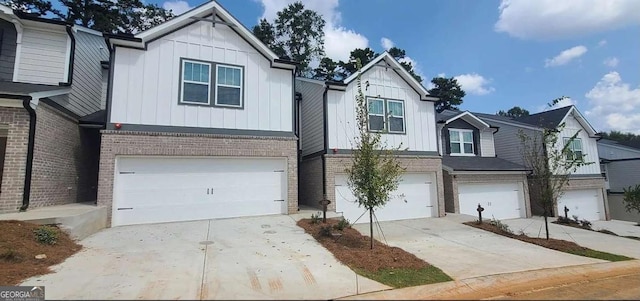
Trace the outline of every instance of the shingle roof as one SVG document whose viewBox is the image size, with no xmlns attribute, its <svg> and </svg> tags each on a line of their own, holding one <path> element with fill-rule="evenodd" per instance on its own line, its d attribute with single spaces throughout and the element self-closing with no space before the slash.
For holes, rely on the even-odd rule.
<svg viewBox="0 0 640 301">
<path fill-rule="evenodd" d="M 601 139 L 597 142 L 603 144 L 614 145 L 623 146 L 640 150 L 640 141 L 618 141 L 607 139 Z"/>
<path fill-rule="evenodd" d="M 443 156 L 443 165 L 456 171 L 527 171 L 528 169 L 523 166 L 497 157 L 455 156 Z"/>
<path fill-rule="evenodd" d="M 535 114 L 514 119 L 517 120 L 516 121 L 536 126 L 547 128 L 557 128 L 561 122 L 567 114 L 574 106 L 568 106 Z"/>
<path fill-rule="evenodd" d="M 101 125 L 105 124 L 107 116 L 106 111 L 107 110 L 100 110 L 93 113 L 84 116 L 79 119 L 79 123 L 82 124 L 94 124 Z"/>
<path fill-rule="evenodd" d="M 496 120 L 505 122 L 517 125 L 521 125 L 531 127 L 532 125 L 530 124 L 517 121 L 512 118 L 504 116 L 497 115 L 495 114 L 491 114 L 472 112 L 475 115 L 492 126 L 499 126 L 491 121 Z M 491 120 L 486 120 L 488 119 L 493 119 Z"/>
<path fill-rule="evenodd" d="M 441 112 L 436 112 L 436 122 L 441 121 L 445 121 L 463 113 L 465 112 L 463 111 L 445 110 Z"/>
</svg>

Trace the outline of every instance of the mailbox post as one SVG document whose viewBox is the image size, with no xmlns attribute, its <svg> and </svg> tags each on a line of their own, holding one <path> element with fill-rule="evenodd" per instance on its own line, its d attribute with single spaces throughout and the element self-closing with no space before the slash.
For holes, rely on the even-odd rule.
<svg viewBox="0 0 640 301">
<path fill-rule="evenodd" d="M 332 202 L 331 201 L 327 199 L 326 195 L 324 195 L 322 200 L 320 201 L 319 202 L 322 207 L 323 213 L 323 223 L 326 223 L 326 214 L 328 205 Z"/>
<path fill-rule="evenodd" d="M 568 212 L 570 211 L 568 207 L 567 209 L 567 206 L 564 206 L 564 211 L 565 219 L 568 219 Z"/>
<path fill-rule="evenodd" d="M 479 217 L 478 223 L 481 224 L 482 224 L 482 213 L 484 210 L 484 209 L 479 203 L 477 209 Z"/>
</svg>

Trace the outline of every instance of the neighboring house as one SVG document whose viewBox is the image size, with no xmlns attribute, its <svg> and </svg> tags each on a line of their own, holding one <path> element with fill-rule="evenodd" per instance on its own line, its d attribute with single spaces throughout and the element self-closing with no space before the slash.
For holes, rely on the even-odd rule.
<svg viewBox="0 0 640 301">
<path fill-rule="evenodd" d="M 611 219 L 623 220 L 636 222 L 640 222 L 640 215 L 636 212 L 627 212 L 623 200 L 623 193 L 625 188 L 634 187 L 640 183 L 640 147 L 630 145 L 626 145 L 620 142 L 606 139 L 600 139 L 597 144 L 601 170 L 606 180 L 609 210 Z"/>
<path fill-rule="evenodd" d="M 210 1 L 155 27 L 133 35 L 108 35 L 108 43 L 111 48 L 109 88 L 107 92 L 107 123 L 102 135 L 98 204 L 107 208 L 111 226 L 134 224 L 273 214 L 286 214 L 298 211 L 297 170 L 297 106 L 294 94 L 294 63 L 280 59 L 236 19 L 215 1 Z"/>
<path fill-rule="evenodd" d="M 308 206 L 319 207 L 319 202 L 324 199 L 331 200 L 328 209 L 340 213 L 353 223 L 365 212 L 365 208 L 359 208 L 347 183 L 345 168 L 351 164 L 353 146 L 358 136 L 357 132 L 356 113 L 357 75 L 361 74 L 362 87 L 369 109 L 368 130 L 382 132 L 382 142 L 391 148 L 401 146 L 403 151 L 398 152 L 400 164 L 406 168 L 398 188 L 389 202 L 376 213 L 378 221 L 443 216 L 445 212 L 443 194 L 442 169 L 441 158 L 438 153 L 438 144 L 435 122 L 434 98 L 428 94 L 427 90 L 408 73 L 395 59 L 385 52 L 363 67 L 360 72 L 352 75 L 341 82 L 326 82 L 300 78 L 296 79 L 296 91 L 300 94 L 302 159 L 300 165 L 300 203 Z M 357 222 L 364 222 L 367 218 L 361 218 Z"/>
<path fill-rule="evenodd" d="M 99 133 L 95 126 L 82 123 L 85 117 L 101 109 L 100 93 L 102 81 L 102 70 L 100 61 L 108 58 L 109 53 L 102 35 L 92 30 L 60 21 L 45 19 L 16 11 L 4 5 L 0 5 L 0 205 L 0 212 L 9 212 L 43 206 L 96 200 L 97 186 L 97 157 L 99 153 Z"/>
<path fill-rule="evenodd" d="M 445 206 L 447 212 L 457 213 L 478 216 L 478 204 L 484 208 L 483 216 L 487 218 L 505 219 L 531 216 L 527 178 L 528 171 L 524 166 L 496 157 L 494 142 L 494 135 L 501 129 L 496 126 L 492 126 L 469 112 L 446 110 L 436 115 L 439 137 L 439 149 L 443 157 L 443 169 Z"/>
<path fill-rule="evenodd" d="M 564 128 L 559 133 L 559 143 L 558 147 L 562 147 L 566 141 L 579 131 L 578 135 L 569 148 L 578 155 L 584 155 L 584 161 L 594 163 L 580 167 L 577 171 L 570 175 L 570 180 L 564 188 L 562 196 L 558 201 L 554 214 L 564 214 L 564 207 L 569 208 L 569 216 L 576 215 L 582 219 L 592 220 L 609 219 L 607 200 L 605 190 L 605 181 L 600 171 L 597 147 L 598 134 L 574 105 L 562 108 L 551 110 L 512 120 L 506 117 L 484 114 L 478 114 L 480 118 L 492 125 L 500 126 L 500 131 L 494 135 L 497 156 L 515 163 L 524 164 L 522 156 L 522 148 L 519 136 L 520 132 L 532 137 L 541 133 L 542 128 L 557 129 L 564 123 Z M 539 197 L 536 192 L 540 190 L 530 186 L 531 209 L 534 214 L 542 214 Z"/>
</svg>

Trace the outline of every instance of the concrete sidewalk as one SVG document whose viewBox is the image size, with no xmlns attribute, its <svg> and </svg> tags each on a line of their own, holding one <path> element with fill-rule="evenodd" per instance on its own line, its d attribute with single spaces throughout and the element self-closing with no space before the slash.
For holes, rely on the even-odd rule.
<svg viewBox="0 0 640 301">
<path fill-rule="evenodd" d="M 486 276 L 465 279 L 449 282 L 376 292 L 346 297 L 337 300 L 431 300 L 454 299 L 468 300 L 507 297 L 515 293 L 531 291 L 551 287 L 594 280 L 598 279 L 632 275 L 640 275 L 640 260 L 612 262 L 546 269 Z"/>
</svg>

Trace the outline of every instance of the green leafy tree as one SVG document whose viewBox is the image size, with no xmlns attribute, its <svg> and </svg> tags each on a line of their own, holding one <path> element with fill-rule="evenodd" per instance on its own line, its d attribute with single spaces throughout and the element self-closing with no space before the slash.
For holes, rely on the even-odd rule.
<svg viewBox="0 0 640 301">
<path fill-rule="evenodd" d="M 51 2 L 44 0 L 13 0 L 11 1 L 3 1 L 2 4 L 9 6 L 11 9 L 28 13 L 32 13 L 40 16 L 44 16 L 50 13 L 55 14 L 59 13 L 59 11 L 53 8 L 53 6 Z"/>
<path fill-rule="evenodd" d="M 538 194 L 539 198 L 539 204 L 542 208 L 545 223 L 546 239 L 549 239 L 548 216 L 552 216 L 557 205 L 557 201 L 563 194 L 563 188 L 568 183 L 570 175 L 579 168 L 594 163 L 584 161 L 585 154 L 580 155 L 573 152 L 570 147 L 578 135 L 579 131 L 569 138 L 560 140 L 559 134 L 565 126 L 562 124 L 556 129 L 543 129 L 542 133 L 538 135 L 528 136 L 524 131 L 520 130 L 518 135 L 522 144 L 522 153 L 525 164 L 532 171 L 528 181 L 534 187 Z"/>
<path fill-rule="evenodd" d="M 296 2 L 291 4 L 278 13 L 274 25 L 275 25 L 276 51 L 279 46 L 284 50 L 284 54 L 292 60 L 298 63 L 298 67 L 296 73 L 297 76 L 306 75 L 310 75 L 311 71 L 309 66 L 312 60 L 320 60 L 324 55 L 324 30 L 325 22 L 321 15 L 314 11 L 306 9 L 301 2 Z"/>
<path fill-rule="evenodd" d="M 367 47 L 363 49 L 361 48 L 357 48 L 351 51 L 348 61 L 345 62 L 341 61 L 338 63 L 340 68 L 339 75 L 343 79 L 349 76 L 354 73 L 358 70 L 357 63 L 355 62 L 359 61 L 363 65 L 365 65 L 372 61 L 378 54 L 373 51 L 372 49 Z"/>
<path fill-rule="evenodd" d="M 514 106 L 514 107 L 505 112 L 505 111 L 502 110 L 498 111 L 496 115 L 514 118 L 517 118 L 530 115 L 530 113 L 528 110 L 521 108 L 518 106 Z"/>
<path fill-rule="evenodd" d="M 393 152 L 400 149 L 389 149 L 381 140 L 381 133 L 368 131 L 368 109 L 366 99 L 362 90 L 361 79 L 359 74 L 357 80 L 356 110 L 358 134 L 353 149 L 353 164 L 346 169 L 348 184 L 354 195 L 360 207 L 364 207 L 369 213 L 370 225 L 370 246 L 372 250 L 374 244 L 373 231 L 373 222 L 374 210 L 384 206 L 389 200 L 393 191 L 397 190 L 400 177 L 404 169 L 400 164 Z M 358 69 L 362 68 L 361 62 L 357 59 L 356 64 Z"/>
<path fill-rule="evenodd" d="M 624 193 L 624 197 L 623 202 L 624 202 L 626 211 L 630 212 L 634 211 L 640 214 L 640 183 L 635 186 L 631 186 L 623 189 Z M 640 225 L 640 220 L 637 224 Z"/>
<path fill-rule="evenodd" d="M 276 36 L 275 27 L 267 20 L 263 18 L 259 22 L 259 24 L 254 26 L 252 31 L 254 35 L 275 53 L 279 57 L 284 58 L 286 55 L 286 53 L 282 47 L 281 43 L 277 43 Z"/>
<path fill-rule="evenodd" d="M 324 57 L 320 62 L 319 66 L 316 68 L 314 70 L 313 78 L 320 80 L 329 81 L 341 80 L 340 72 L 339 63 L 334 61 L 328 57 Z"/>
<path fill-rule="evenodd" d="M 457 110 L 459 105 L 461 105 L 466 94 L 466 93 L 455 78 L 434 77 L 431 81 L 434 87 L 428 91 L 431 96 L 439 97 L 439 99 L 436 103 L 435 108 L 437 112 L 441 112 L 445 110 Z"/>
<path fill-rule="evenodd" d="M 419 83 L 422 83 L 422 78 L 415 72 L 414 67 L 411 62 L 407 61 L 406 58 L 406 51 L 402 49 L 395 47 L 393 47 L 388 50 L 387 50 L 389 54 L 401 64 L 405 70 L 409 72 Z"/>
</svg>

